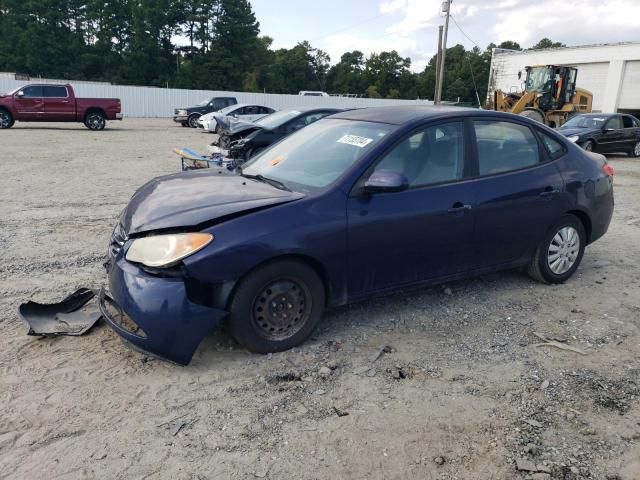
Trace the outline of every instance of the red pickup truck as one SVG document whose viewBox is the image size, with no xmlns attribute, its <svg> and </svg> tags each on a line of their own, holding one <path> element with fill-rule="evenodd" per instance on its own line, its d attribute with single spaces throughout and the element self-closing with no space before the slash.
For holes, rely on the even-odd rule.
<svg viewBox="0 0 640 480">
<path fill-rule="evenodd" d="M 120 99 L 76 98 L 71 85 L 52 85 L 34 84 L 18 88 L 4 95 L 0 95 L 0 129 L 6 129 L 12 127 L 15 121 L 58 122 L 83 122 L 88 129 L 95 130 L 104 130 L 107 120 L 121 120 L 123 117 L 121 113 L 121 104 Z"/>
</svg>

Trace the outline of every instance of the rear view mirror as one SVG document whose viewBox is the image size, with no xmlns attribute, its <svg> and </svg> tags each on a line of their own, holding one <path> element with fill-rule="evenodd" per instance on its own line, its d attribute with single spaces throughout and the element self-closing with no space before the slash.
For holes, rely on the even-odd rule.
<svg viewBox="0 0 640 480">
<path fill-rule="evenodd" d="M 364 191 L 371 193 L 382 192 L 397 192 L 407 189 L 409 185 L 407 177 L 401 173 L 396 171 L 382 169 L 374 171 L 364 184 Z"/>
</svg>

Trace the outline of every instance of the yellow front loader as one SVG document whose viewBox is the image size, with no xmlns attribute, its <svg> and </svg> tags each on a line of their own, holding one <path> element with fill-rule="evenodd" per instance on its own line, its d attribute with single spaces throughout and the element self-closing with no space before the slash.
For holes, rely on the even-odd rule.
<svg viewBox="0 0 640 480">
<path fill-rule="evenodd" d="M 523 93 L 506 93 L 499 90 L 494 91 L 493 106 L 495 110 L 508 112 L 524 116 L 545 124 L 553 128 L 559 127 L 571 116 L 576 113 L 591 113 L 593 97 L 592 92 L 576 87 L 577 68 L 573 67 L 557 66 L 530 66 L 526 68 L 527 75 Z"/>
</svg>

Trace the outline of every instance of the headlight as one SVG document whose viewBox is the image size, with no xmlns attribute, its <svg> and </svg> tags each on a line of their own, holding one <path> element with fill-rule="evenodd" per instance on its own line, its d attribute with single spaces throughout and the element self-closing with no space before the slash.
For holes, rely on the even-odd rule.
<svg viewBox="0 0 640 480">
<path fill-rule="evenodd" d="M 203 248 L 213 240 L 213 235 L 206 233 L 185 233 L 181 234 L 158 235 L 135 239 L 129 248 L 126 255 L 126 259 L 132 262 L 141 263 L 150 267 L 169 267 L 176 264 L 181 260 L 195 253 Z"/>
<path fill-rule="evenodd" d="M 187 111 L 185 110 L 178 110 L 177 116 L 187 116 Z"/>
<path fill-rule="evenodd" d="M 572 135 L 567 137 L 568 140 L 574 143 L 579 139 L 579 136 L 577 135 Z"/>
</svg>

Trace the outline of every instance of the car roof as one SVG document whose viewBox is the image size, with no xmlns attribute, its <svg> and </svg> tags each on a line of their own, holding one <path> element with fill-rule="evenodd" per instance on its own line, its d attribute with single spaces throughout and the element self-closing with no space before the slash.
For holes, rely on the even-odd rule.
<svg viewBox="0 0 640 480">
<path fill-rule="evenodd" d="M 605 117 L 617 115 L 623 115 L 625 114 L 617 113 L 596 113 L 593 112 L 589 113 L 579 113 L 573 116 L 577 116 L 596 117 L 601 117 L 605 116 Z"/>
<path fill-rule="evenodd" d="M 307 107 L 302 107 L 283 109 L 279 111 L 287 111 L 304 113 L 308 113 L 316 111 L 327 111 L 339 113 L 340 112 L 344 112 L 345 110 L 344 108 L 328 107 L 310 106 L 312 107 L 306 106 Z"/>
<path fill-rule="evenodd" d="M 421 105 L 413 105 L 409 106 L 397 106 L 375 107 L 345 111 L 331 116 L 337 118 L 351 120 L 367 121 L 397 125 L 401 125 L 417 121 L 463 113 L 472 113 L 482 115 L 485 111 L 477 109 L 461 107 Z M 493 114 L 498 112 L 490 111 Z"/>
</svg>

